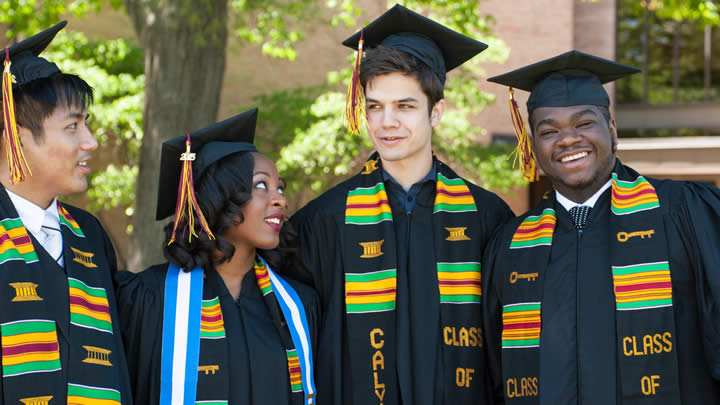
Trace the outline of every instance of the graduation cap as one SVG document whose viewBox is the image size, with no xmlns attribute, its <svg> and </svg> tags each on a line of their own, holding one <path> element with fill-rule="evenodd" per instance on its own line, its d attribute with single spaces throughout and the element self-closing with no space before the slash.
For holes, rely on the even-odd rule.
<svg viewBox="0 0 720 405">
<path fill-rule="evenodd" d="M 210 126 L 167 141 L 162 144 L 160 175 L 156 219 L 161 220 L 175 214 L 175 221 L 171 239 L 168 244 L 174 242 L 177 228 L 182 219 L 187 215 L 190 240 L 195 235 L 193 211 L 197 216 L 202 228 L 212 240 L 214 237 L 198 205 L 194 190 L 194 177 L 200 178 L 208 167 L 225 157 L 239 152 L 256 152 L 257 150 L 253 143 L 258 112 L 256 108 L 214 124 Z"/>
<path fill-rule="evenodd" d="M 457 67 L 477 54 L 485 50 L 487 45 L 452 30 L 422 15 L 397 4 L 360 31 L 345 40 L 342 44 L 358 51 L 346 105 L 346 116 L 351 132 L 358 133 L 363 114 L 362 95 L 359 86 L 359 66 L 361 62 L 364 47 L 371 48 L 382 46 L 399 50 L 414 56 L 431 68 L 444 86 L 447 72 Z"/>
<path fill-rule="evenodd" d="M 4 138 L 8 152 L 10 171 L 10 180 L 14 184 L 24 181 L 26 175 L 33 175 L 25 159 L 19 139 L 17 128 L 13 95 L 13 88 L 17 88 L 34 80 L 46 78 L 60 72 L 59 68 L 53 63 L 39 56 L 51 42 L 59 31 L 65 27 L 68 22 L 62 21 L 54 26 L 0 51 L 0 56 L 4 61 L 4 68 L 2 76 L 2 94 L 3 108 Z"/>
<path fill-rule="evenodd" d="M 526 180 L 535 181 L 538 177 L 526 129 L 517 105 L 513 96 L 515 88 L 531 92 L 527 104 L 528 116 L 539 107 L 563 107 L 579 105 L 593 105 L 609 107 L 610 103 L 609 97 L 602 85 L 634 73 L 640 72 L 640 69 L 574 50 L 488 79 L 488 81 L 509 86 L 511 115 L 519 146 L 514 151 L 516 162 L 519 158 Z"/>
</svg>

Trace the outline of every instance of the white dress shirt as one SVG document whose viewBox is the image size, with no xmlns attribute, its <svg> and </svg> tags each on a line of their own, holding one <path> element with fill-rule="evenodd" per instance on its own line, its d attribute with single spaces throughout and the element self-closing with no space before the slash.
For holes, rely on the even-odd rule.
<svg viewBox="0 0 720 405">
<path fill-rule="evenodd" d="M 556 198 L 559 203 L 569 212 L 570 209 L 576 206 L 583 205 L 591 207 L 589 208 L 594 208 L 594 206 L 603 192 L 609 188 L 612 184 L 612 180 L 610 179 L 594 194 L 588 199 L 584 202 L 580 204 L 570 200 L 564 196 L 558 191 L 556 189 Z"/>
</svg>

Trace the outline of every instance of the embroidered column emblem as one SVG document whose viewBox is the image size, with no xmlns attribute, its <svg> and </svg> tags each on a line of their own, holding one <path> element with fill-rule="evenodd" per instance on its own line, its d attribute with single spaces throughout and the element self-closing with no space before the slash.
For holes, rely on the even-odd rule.
<svg viewBox="0 0 720 405">
<path fill-rule="evenodd" d="M 373 160 L 370 160 L 365 163 L 364 168 L 364 169 L 361 173 L 361 174 L 366 175 L 371 173 L 378 169 L 377 165 L 378 161 L 377 159 Z"/>
<path fill-rule="evenodd" d="M 41 396 L 39 397 L 35 397 L 23 398 L 19 400 L 21 402 L 26 405 L 48 405 L 53 397 L 54 396 Z"/>
<path fill-rule="evenodd" d="M 359 257 L 364 258 L 371 258 L 378 257 L 384 254 L 381 249 L 384 240 L 380 240 L 378 241 L 366 242 L 362 242 L 358 243 L 363 247 L 363 254 Z"/>
<path fill-rule="evenodd" d="M 36 289 L 38 286 L 38 284 L 30 282 L 17 282 L 15 283 L 9 283 L 9 285 L 15 289 L 16 295 L 11 301 L 13 302 L 34 301 L 42 301 L 43 299 L 37 295 Z"/>
<path fill-rule="evenodd" d="M 71 249 L 75 255 L 73 261 L 77 262 L 87 267 L 96 269 L 97 265 L 93 263 L 92 259 L 95 253 L 84 252 L 72 247 Z"/>
<path fill-rule="evenodd" d="M 112 351 L 105 349 L 91 346 L 83 346 L 87 351 L 87 358 L 82 361 L 88 363 L 106 366 L 112 366 L 109 360 L 109 356 Z"/>
<path fill-rule="evenodd" d="M 198 372 L 204 372 L 206 376 L 207 375 L 212 374 L 214 375 L 219 369 L 219 365 L 209 365 L 205 366 L 199 366 L 198 368 Z"/>
<path fill-rule="evenodd" d="M 468 227 L 444 227 L 449 232 L 449 236 L 445 239 L 448 241 L 461 241 L 470 240 L 472 239 L 465 235 L 465 231 Z"/>
</svg>

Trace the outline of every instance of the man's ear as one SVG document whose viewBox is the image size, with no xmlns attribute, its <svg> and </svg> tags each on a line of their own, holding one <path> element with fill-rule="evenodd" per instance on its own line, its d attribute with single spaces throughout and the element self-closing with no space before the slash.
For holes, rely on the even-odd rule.
<svg viewBox="0 0 720 405">
<path fill-rule="evenodd" d="M 438 125 L 444 113 L 446 107 L 446 103 L 445 99 L 441 99 L 433 106 L 430 112 L 430 121 L 432 128 Z"/>
<path fill-rule="evenodd" d="M 611 119 L 608 123 L 608 124 L 612 139 L 611 140 L 613 154 L 617 153 L 618 144 L 618 140 L 617 129 L 616 124 L 614 119 Z"/>
</svg>

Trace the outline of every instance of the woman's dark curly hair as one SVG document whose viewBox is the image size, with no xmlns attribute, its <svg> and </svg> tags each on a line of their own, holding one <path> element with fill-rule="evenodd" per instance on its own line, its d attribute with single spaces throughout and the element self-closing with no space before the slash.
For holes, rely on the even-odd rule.
<svg viewBox="0 0 720 405">
<path fill-rule="evenodd" d="M 193 237 L 192 242 L 188 242 L 188 235 L 183 233 L 187 225 L 187 218 L 180 222 L 175 240 L 172 244 L 168 246 L 173 228 L 173 221 L 165 226 L 165 238 L 163 252 L 167 260 L 184 269 L 188 270 L 199 267 L 209 270 L 231 258 L 235 250 L 234 246 L 222 237 L 227 230 L 243 221 L 242 206 L 252 198 L 252 184 L 254 165 L 254 157 L 252 152 L 242 152 L 229 155 L 210 165 L 199 177 L 195 177 L 195 190 L 198 203 L 215 238 L 211 240 L 205 232 L 199 233 L 199 237 Z M 302 270 L 297 259 L 297 234 L 288 222 L 285 223 L 280 234 L 280 243 L 277 249 L 257 251 L 268 263 L 277 272 L 302 280 L 308 280 L 309 274 Z M 200 223 L 195 215 L 195 225 Z"/>
</svg>

